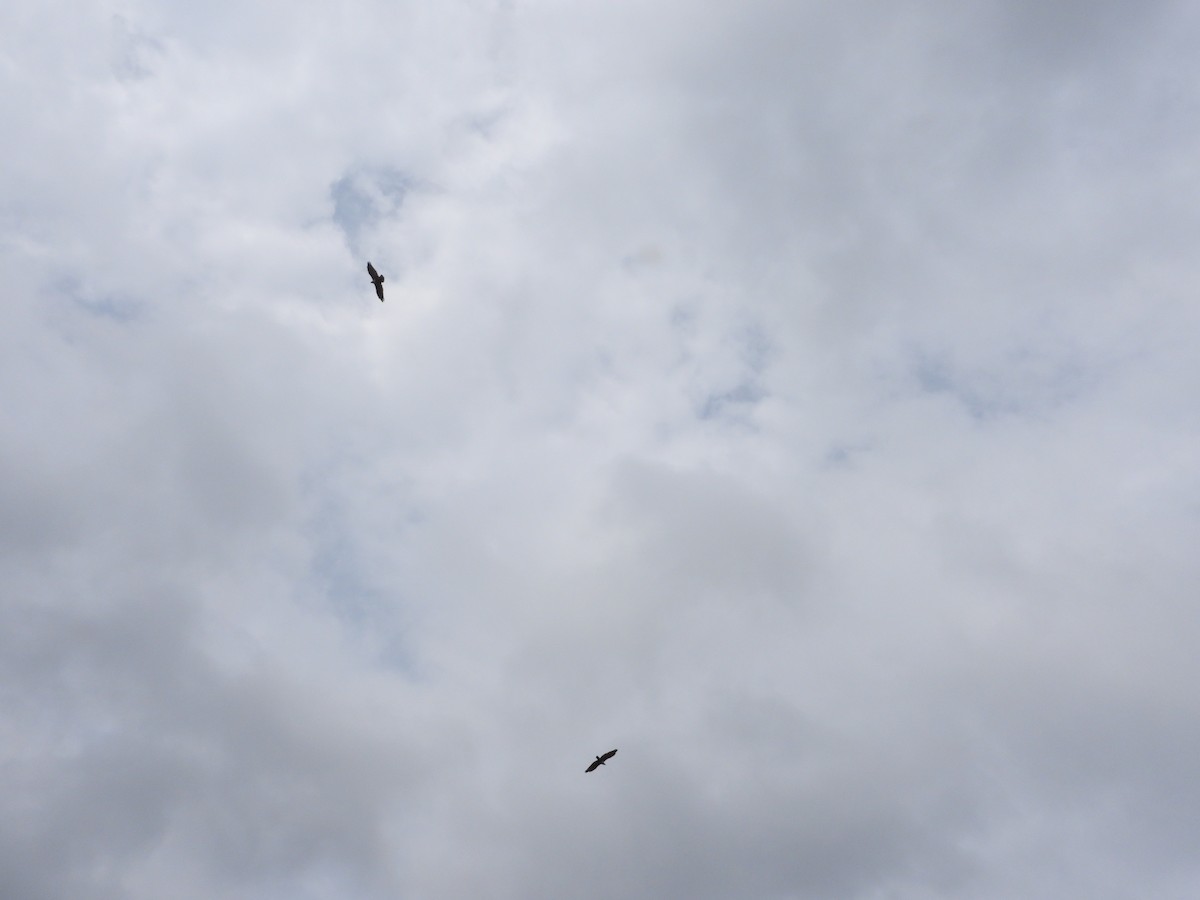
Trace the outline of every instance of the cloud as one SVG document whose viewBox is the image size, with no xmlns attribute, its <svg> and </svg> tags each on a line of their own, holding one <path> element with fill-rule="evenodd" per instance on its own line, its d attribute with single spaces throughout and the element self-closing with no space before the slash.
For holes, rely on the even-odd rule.
<svg viewBox="0 0 1200 900">
<path fill-rule="evenodd" d="M 229 7 L 17 5 L 0 13 L 0 103 L 13 136 L 0 147 L 0 261 L 9 300 L 0 306 L 0 749 L 0 895 L 18 897 L 700 897 L 1193 896 L 1197 885 L 1196 573 L 1195 256 L 1195 12 L 1165 1 L 1132 18 L 1123 4 L 748 4 L 703 10 L 676 2 L 557 5 L 497 2 Z M 364 271 L 368 257 L 388 276 L 388 304 L 376 302 Z M 586 762 L 615 745 L 614 763 L 585 777 Z"/>
</svg>

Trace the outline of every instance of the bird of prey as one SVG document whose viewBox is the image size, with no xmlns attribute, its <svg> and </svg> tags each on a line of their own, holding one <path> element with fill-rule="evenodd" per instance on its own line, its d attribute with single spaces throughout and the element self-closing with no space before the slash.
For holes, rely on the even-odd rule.
<svg viewBox="0 0 1200 900">
<path fill-rule="evenodd" d="M 604 754 L 596 756 L 595 760 L 589 765 L 585 771 L 589 773 L 596 769 L 598 767 L 606 764 L 607 760 L 616 755 L 618 749 L 614 749 Z"/>
<path fill-rule="evenodd" d="M 366 266 L 371 279 L 374 285 L 376 294 L 382 303 L 384 300 L 383 284 L 386 278 L 379 274 L 369 261 Z"/>
</svg>

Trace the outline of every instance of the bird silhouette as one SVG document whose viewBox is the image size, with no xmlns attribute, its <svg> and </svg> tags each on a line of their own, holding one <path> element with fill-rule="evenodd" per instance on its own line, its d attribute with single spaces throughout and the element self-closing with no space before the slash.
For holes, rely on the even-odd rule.
<svg viewBox="0 0 1200 900">
<path fill-rule="evenodd" d="M 367 262 L 367 269 L 371 279 L 374 285 L 376 294 L 382 303 L 384 300 L 383 284 L 386 278 L 379 274 L 371 263 Z"/>
<path fill-rule="evenodd" d="M 598 767 L 606 764 L 606 761 L 616 755 L 618 749 L 614 749 L 604 754 L 596 756 L 595 760 L 589 765 L 585 771 L 589 773 L 596 769 Z"/>
</svg>

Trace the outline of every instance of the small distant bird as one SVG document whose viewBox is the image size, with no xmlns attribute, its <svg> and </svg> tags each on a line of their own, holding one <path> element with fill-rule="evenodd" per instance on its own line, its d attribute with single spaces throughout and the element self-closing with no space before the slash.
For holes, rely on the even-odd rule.
<svg viewBox="0 0 1200 900">
<path fill-rule="evenodd" d="M 596 756 L 595 760 L 589 765 L 585 771 L 589 773 L 596 769 L 598 767 L 606 764 L 606 761 L 616 755 L 618 749 L 614 749 L 604 754 Z"/>
<path fill-rule="evenodd" d="M 384 300 L 383 284 L 386 278 L 379 274 L 369 261 L 366 266 L 371 279 L 374 285 L 376 294 L 382 303 Z"/>
</svg>

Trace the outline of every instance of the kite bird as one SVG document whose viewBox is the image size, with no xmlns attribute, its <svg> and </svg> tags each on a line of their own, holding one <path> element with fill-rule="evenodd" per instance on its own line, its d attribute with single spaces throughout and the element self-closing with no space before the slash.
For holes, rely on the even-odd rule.
<svg viewBox="0 0 1200 900">
<path fill-rule="evenodd" d="M 366 266 L 371 279 L 374 285 L 376 294 L 382 303 L 384 300 L 383 284 L 386 278 L 380 275 L 369 261 Z"/>
<path fill-rule="evenodd" d="M 596 769 L 597 767 L 605 765 L 607 760 L 616 755 L 618 749 L 614 749 L 604 754 L 596 756 L 595 761 L 590 764 L 585 771 L 589 773 Z"/>
</svg>

